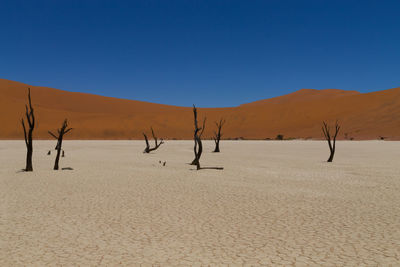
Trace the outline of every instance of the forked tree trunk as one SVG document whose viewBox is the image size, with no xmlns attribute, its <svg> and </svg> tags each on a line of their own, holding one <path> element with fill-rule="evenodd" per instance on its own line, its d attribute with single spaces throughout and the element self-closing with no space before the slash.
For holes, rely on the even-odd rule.
<svg viewBox="0 0 400 267">
<path fill-rule="evenodd" d="M 58 134 L 58 136 L 49 131 L 47 132 L 56 139 L 57 139 L 57 144 L 55 149 L 57 150 L 57 153 L 53 170 L 59 170 L 59 161 L 62 149 L 62 146 L 63 136 L 71 130 L 73 129 L 71 128 L 67 129 L 68 125 L 67 119 L 65 119 L 61 128 L 57 130 Z"/>
<path fill-rule="evenodd" d="M 215 144 L 215 148 L 213 152 L 220 152 L 220 146 L 219 148 L 220 140 L 222 136 L 221 130 L 224 124 L 225 124 L 225 120 L 221 119 L 220 120 L 219 122 L 216 122 L 217 130 L 218 131 L 214 132 L 214 137 L 213 137 Z"/>
<path fill-rule="evenodd" d="M 149 153 L 157 149 L 164 143 L 163 139 L 162 138 L 159 144 L 156 136 L 152 127 L 151 126 L 151 130 L 153 138 L 155 142 L 155 146 L 152 148 L 150 147 L 148 139 L 146 134 L 144 132 L 143 135 L 145 139 L 146 144 L 146 148 L 144 149 L 143 153 Z"/>
<path fill-rule="evenodd" d="M 338 123 L 338 121 L 336 121 L 335 126 L 335 132 L 332 138 L 330 131 L 330 128 L 326 122 L 324 120 L 323 124 L 322 129 L 325 139 L 327 140 L 330 151 L 330 155 L 327 161 L 328 162 L 332 162 L 334 157 L 336 146 L 336 140 L 340 127 Z"/>
<path fill-rule="evenodd" d="M 26 110 L 25 114 L 27 121 L 29 129 L 27 131 L 24 120 L 22 117 L 21 122 L 23 127 L 25 143 L 27 148 L 26 164 L 25 171 L 33 171 L 33 165 L 32 161 L 33 151 L 33 142 L 32 140 L 33 132 L 35 125 L 35 119 L 34 112 L 31 101 L 30 88 L 28 88 L 28 98 L 29 106 L 25 105 Z"/>
</svg>

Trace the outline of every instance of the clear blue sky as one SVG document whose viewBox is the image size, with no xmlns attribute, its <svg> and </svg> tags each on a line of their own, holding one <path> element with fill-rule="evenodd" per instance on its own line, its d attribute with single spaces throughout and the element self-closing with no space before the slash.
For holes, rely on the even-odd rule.
<svg viewBox="0 0 400 267">
<path fill-rule="evenodd" d="M 365 92 L 400 87 L 400 1 L 326 1 L 322 0 L 308 1 L 265 0 L 261 1 L 206 1 L 184 0 L 103 1 L 99 0 L 83 1 L 37 1 L 1 0 L 0 5 L 0 77 L 32 84 L 89 93 L 168 104 L 189 106 L 194 103 L 201 107 L 230 106 L 285 94 L 303 88 L 337 88 Z"/>
</svg>

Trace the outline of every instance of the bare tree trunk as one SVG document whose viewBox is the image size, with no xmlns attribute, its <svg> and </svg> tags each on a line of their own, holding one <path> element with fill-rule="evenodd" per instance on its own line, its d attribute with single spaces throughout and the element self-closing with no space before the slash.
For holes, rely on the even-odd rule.
<svg viewBox="0 0 400 267">
<path fill-rule="evenodd" d="M 59 170 L 59 161 L 62 148 L 62 146 L 63 136 L 71 130 L 73 129 L 71 128 L 67 129 L 68 125 L 67 119 L 65 119 L 61 128 L 57 130 L 58 134 L 58 136 L 49 131 L 47 132 L 56 139 L 57 139 L 57 143 L 56 147 L 57 153 L 53 170 Z"/>
<path fill-rule="evenodd" d="M 219 141 L 215 139 L 214 138 L 215 144 L 215 148 L 213 152 L 216 153 L 220 152 L 219 143 Z"/>
<path fill-rule="evenodd" d="M 52 169 L 57 170 L 59 170 L 59 162 L 61 150 L 62 141 L 61 139 L 61 143 L 59 138 L 59 140 L 59 145 L 57 147 L 57 153 L 55 161 L 54 168 Z"/>
<path fill-rule="evenodd" d="M 191 164 L 192 165 L 196 165 L 198 171 L 199 170 L 201 169 L 200 163 L 200 159 L 203 149 L 201 138 L 202 135 L 204 131 L 205 127 L 206 118 L 204 118 L 203 124 L 201 128 L 198 127 L 197 116 L 197 110 L 195 106 L 193 104 L 194 122 L 194 128 L 195 126 L 194 135 L 194 143 L 195 141 L 194 147 L 194 151 L 195 157 Z"/>
<path fill-rule="evenodd" d="M 203 148 L 201 139 L 195 137 L 195 142 L 197 145 L 195 147 L 195 152 L 197 149 L 197 157 L 195 153 L 195 157 L 191 164 L 192 165 L 196 165 L 198 170 L 199 168 L 200 170 L 200 161 L 199 161 L 202 154 Z"/>
<path fill-rule="evenodd" d="M 29 107 L 25 104 L 26 111 L 25 113 L 28 125 L 29 128 L 27 133 L 25 123 L 23 117 L 21 121 L 23 128 L 24 132 L 24 136 L 25 142 L 27 149 L 26 164 L 25 171 L 33 171 L 33 165 L 32 161 L 33 151 L 33 142 L 32 140 L 33 132 L 35 125 L 35 119 L 34 112 L 31 101 L 30 88 L 28 88 L 28 97 Z"/>
<path fill-rule="evenodd" d="M 33 171 L 33 161 L 32 163 L 33 150 L 32 145 L 29 145 L 28 148 L 27 152 L 26 165 L 25 171 Z"/>
<path fill-rule="evenodd" d="M 340 127 L 338 123 L 338 121 L 336 121 L 335 126 L 335 132 L 333 138 L 332 137 L 330 132 L 330 128 L 326 122 L 324 120 L 323 124 L 322 129 L 325 139 L 327 140 L 330 151 L 330 155 L 327 161 L 328 162 L 332 162 L 334 157 L 336 146 L 336 138 L 340 129 Z"/>
<path fill-rule="evenodd" d="M 196 134 L 196 130 L 195 129 L 194 138 L 194 151 L 195 157 L 191 163 L 191 165 L 197 165 L 199 164 L 197 150 L 198 152 L 198 143 Z M 198 122 L 194 123 L 197 124 L 197 123 Z"/>
<path fill-rule="evenodd" d="M 202 154 L 203 148 L 201 138 L 199 141 L 199 139 L 195 137 L 194 140 L 195 138 L 195 151 L 197 151 L 197 158 L 195 155 L 195 157 L 191 163 L 191 165 L 197 165 Z"/>
<path fill-rule="evenodd" d="M 225 120 L 221 119 L 220 120 L 219 122 L 216 122 L 217 130 L 218 131 L 214 132 L 214 137 L 213 137 L 215 144 L 215 148 L 213 152 L 220 152 L 219 143 L 220 145 L 220 140 L 222 135 L 221 130 L 224 124 L 225 124 Z"/>
<path fill-rule="evenodd" d="M 143 152 L 144 153 L 149 153 L 150 151 L 150 147 L 147 136 L 144 132 L 143 134 L 145 139 L 146 144 L 146 148 L 145 149 Z"/>
</svg>

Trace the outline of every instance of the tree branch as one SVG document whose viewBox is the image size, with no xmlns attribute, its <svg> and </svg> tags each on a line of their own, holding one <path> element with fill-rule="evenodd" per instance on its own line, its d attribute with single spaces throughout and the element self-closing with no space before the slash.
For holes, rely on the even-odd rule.
<svg viewBox="0 0 400 267">
<path fill-rule="evenodd" d="M 58 139 L 58 137 L 54 134 L 52 132 L 48 131 L 49 134 L 56 139 Z"/>
</svg>

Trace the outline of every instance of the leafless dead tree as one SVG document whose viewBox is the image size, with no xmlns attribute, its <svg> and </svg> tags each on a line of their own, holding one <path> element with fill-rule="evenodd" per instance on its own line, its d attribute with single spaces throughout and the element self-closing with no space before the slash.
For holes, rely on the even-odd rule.
<svg viewBox="0 0 400 267">
<path fill-rule="evenodd" d="M 201 138 L 205 128 L 206 118 L 204 118 L 202 127 L 198 128 L 197 113 L 197 109 L 194 104 L 193 106 L 194 120 L 194 151 L 195 157 L 191 164 L 192 165 L 196 165 L 197 170 L 204 169 L 212 169 L 223 170 L 223 168 L 221 167 L 201 167 L 200 164 L 200 159 L 203 149 L 202 142 Z"/>
<path fill-rule="evenodd" d="M 220 150 L 219 146 L 220 140 L 222 136 L 221 130 L 226 121 L 224 119 L 220 119 L 220 121 L 215 123 L 217 127 L 217 131 L 214 132 L 214 137 L 213 137 L 215 144 L 215 148 L 213 152 L 220 152 Z"/>
<path fill-rule="evenodd" d="M 58 134 L 58 136 L 49 131 L 47 132 L 56 139 L 57 139 L 57 144 L 55 148 L 57 151 L 57 153 L 55 161 L 54 170 L 58 170 L 59 168 L 59 160 L 62 148 L 62 146 L 63 136 L 73 129 L 74 128 L 68 128 L 67 130 L 68 124 L 67 119 L 65 119 L 61 128 L 57 130 Z"/>
<path fill-rule="evenodd" d="M 323 123 L 322 129 L 324 136 L 328 143 L 330 151 L 330 155 L 327 161 L 328 162 L 332 162 L 334 157 L 335 152 L 336 138 L 340 129 L 340 124 L 339 126 L 338 121 L 336 121 L 335 126 L 335 132 L 333 136 L 333 141 L 330 131 L 330 127 L 324 120 Z"/>
<path fill-rule="evenodd" d="M 202 144 L 201 137 L 204 131 L 205 127 L 206 118 L 204 118 L 202 127 L 199 128 L 198 126 L 197 115 L 197 109 L 194 104 L 193 106 L 194 120 L 194 151 L 195 157 L 191 164 L 192 165 L 196 165 L 198 171 L 201 167 L 200 166 L 200 159 L 202 152 L 203 149 Z"/>
<path fill-rule="evenodd" d="M 158 140 L 154 133 L 154 131 L 152 127 L 151 126 L 151 130 L 153 138 L 155 142 L 155 147 L 151 148 L 149 144 L 149 142 L 146 134 L 144 132 L 143 135 L 145 139 L 146 145 L 145 151 L 144 149 L 143 153 L 149 153 L 157 149 L 164 143 L 163 138 L 158 144 Z"/>
<path fill-rule="evenodd" d="M 26 165 L 25 171 L 33 171 L 32 157 L 33 153 L 33 147 L 32 136 L 35 125 L 35 120 L 34 111 L 32 106 L 31 99 L 30 88 L 28 88 L 28 98 L 29 106 L 25 105 L 26 110 L 25 115 L 27 120 L 28 126 L 29 128 L 27 133 L 27 131 L 23 117 L 21 120 L 22 126 L 24 131 L 24 135 L 25 143 L 27 148 Z"/>
</svg>

